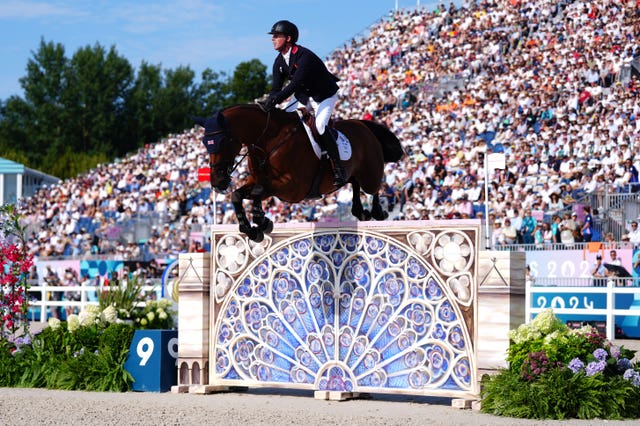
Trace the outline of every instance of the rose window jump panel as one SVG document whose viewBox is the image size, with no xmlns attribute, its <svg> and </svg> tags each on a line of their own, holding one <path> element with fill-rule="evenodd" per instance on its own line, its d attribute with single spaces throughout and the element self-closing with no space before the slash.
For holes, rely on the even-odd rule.
<svg viewBox="0 0 640 426">
<path fill-rule="evenodd" d="M 210 385 L 277 387 L 344 392 L 397 393 L 449 396 L 478 395 L 475 346 L 477 237 L 477 225 L 466 225 L 431 228 L 422 223 L 421 227 L 370 226 L 323 228 L 308 227 L 304 230 L 278 229 L 259 244 L 247 240 L 242 234 L 230 232 L 212 232 L 212 304 Z"/>
</svg>

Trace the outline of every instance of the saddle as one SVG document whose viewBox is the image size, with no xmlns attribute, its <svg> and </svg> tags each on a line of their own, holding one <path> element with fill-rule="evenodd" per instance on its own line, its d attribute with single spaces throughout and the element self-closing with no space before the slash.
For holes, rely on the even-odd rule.
<svg viewBox="0 0 640 426">
<path fill-rule="evenodd" d="M 302 121 L 308 126 L 311 131 L 313 138 L 320 144 L 322 144 L 322 139 L 318 130 L 315 124 L 315 116 L 313 112 L 304 107 L 299 107 L 298 110 Z M 335 139 L 338 135 L 337 131 L 334 127 L 334 122 L 333 117 L 331 117 L 327 126 L 327 130 L 331 132 Z M 326 150 L 324 146 L 323 149 Z"/>
<path fill-rule="evenodd" d="M 315 124 L 315 115 L 304 107 L 300 107 L 297 111 L 301 119 L 310 131 L 313 138 L 321 147 L 323 154 L 320 159 L 319 169 L 318 169 L 314 178 L 310 189 L 304 199 L 317 199 L 321 197 L 320 185 L 326 170 L 330 167 L 329 162 L 329 158 L 327 153 L 327 149 L 322 142 L 322 138 Z M 326 131 L 331 131 L 335 139 L 339 133 L 333 128 L 333 119 L 331 118 L 328 124 Z"/>
</svg>

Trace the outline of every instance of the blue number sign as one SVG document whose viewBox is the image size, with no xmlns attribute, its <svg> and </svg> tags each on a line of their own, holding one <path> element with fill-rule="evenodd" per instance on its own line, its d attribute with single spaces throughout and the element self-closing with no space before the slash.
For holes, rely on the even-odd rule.
<svg viewBox="0 0 640 426">
<path fill-rule="evenodd" d="M 171 386 L 177 384 L 177 371 L 176 367 L 178 342 L 176 330 L 136 330 L 131 345 L 129 355 L 125 364 L 125 369 L 135 378 L 131 390 L 138 391 L 163 392 L 170 390 Z"/>
</svg>

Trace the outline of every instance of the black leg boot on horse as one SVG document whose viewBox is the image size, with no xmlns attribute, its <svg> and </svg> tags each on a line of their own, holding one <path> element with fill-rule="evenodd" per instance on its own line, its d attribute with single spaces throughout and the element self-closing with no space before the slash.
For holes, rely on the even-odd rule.
<svg viewBox="0 0 640 426">
<path fill-rule="evenodd" d="M 340 159 L 336 140 L 329 129 L 325 129 L 325 132 L 320 136 L 322 144 L 328 155 L 331 163 L 333 175 L 333 183 L 336 188 L 340 188 L 347 183 L 346 173 Z"/>
</svg>

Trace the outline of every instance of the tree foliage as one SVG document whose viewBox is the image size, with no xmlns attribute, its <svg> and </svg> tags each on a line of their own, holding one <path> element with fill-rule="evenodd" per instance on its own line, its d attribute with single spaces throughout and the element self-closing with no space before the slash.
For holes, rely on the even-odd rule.
<svg viewBox="0 0 640 426">
<path fill-rule="evenodd" d="M 231 77 L 207 68 L 198 79 L 194 71 L 187 66 L 163 70 L 161 66 L 142 62 L 137 70 L 112 47 L 108 49 L 98 44 L 79 48 L 71 57 L 67 56 L 64 46 L 58 43 L 42 41 L 27 63 L 26 74 L 19 80 L 25 96 L 12 96 L 5 101 L 0 101 L 0 151 L 3 157 L 62 178 L 74 176 L 101 163 L 120 157 L 148 143 L 155 142 L 168 133 L 178 132 L 192 126 L 190 115 L 210 115 L 213 111 L 238 103 L 250 102 L 264 94 L 268 88 L 266 67 L 256 59 L 239 64 Z"/>
</svg>

